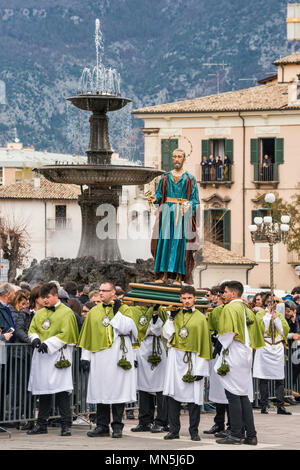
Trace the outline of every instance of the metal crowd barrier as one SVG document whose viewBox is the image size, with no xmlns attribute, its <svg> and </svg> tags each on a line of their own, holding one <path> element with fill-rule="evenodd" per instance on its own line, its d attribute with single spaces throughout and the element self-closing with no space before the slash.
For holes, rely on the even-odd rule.
<svg viewBox="0 0 300 470">
<path fill-rule="evenodd" d="M 32 352 L 31 346 L 26 344 L 8 344 L 0 341 L 0 423 L 14 423 L 31 421 L 36 419 L 38 411 L 38 397 L 32 395 L 27 390 Z M 74 347 L 73 370 L 73 377 L 74 389 L 72 395 L 72 405 L 74 416 L 83 415 L 87 416 L 95 413 L 95 406 L 91 405 L 86 402 L 86 397 L 88 374 L 81 371 L 79 366 L 81 350 Z M 300 393 L 299 377 L 297 383 L 293 385 L 293 366 L 292 355 L 295 355 L 295 348 L 291 347 L 286 351 L 287 359 L 286 363 L 285 396 L 292 397 L 295 393 Z M 254 378 L 254 406 L 259 406 L 259 387 L 258 380 Z M 269 399 L 275 398 L 273 381 L 269 381 Z M 52 412 L 50 418 L 56 418 L 58 415 L 55 404 L 55 396 L 53 400 Z M 130 403 L 126 404 L 126 409 L 136 409 L 138 406 L 138 392 L 136 403 Z M 205 380 L 205 402 L 208 402 L 208 387 L 209 381 Z"/>
</svg>

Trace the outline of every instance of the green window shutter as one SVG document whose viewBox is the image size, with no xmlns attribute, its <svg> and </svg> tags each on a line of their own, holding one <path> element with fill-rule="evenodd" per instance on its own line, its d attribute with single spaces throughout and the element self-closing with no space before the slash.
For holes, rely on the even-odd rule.
<svg viewBox="0 0 300 470">
<path fill-rule="evenodd" d="M 203 140 L 201 141 L 202 149 L 202 153 L 201 151 L 202 157 L 206 156 L 209 157 L 211 152 L 210 151 L 210 141 L 209 139 L 207 140 Z"/>
<path fill-rule="evenodd" d="M 223 220 L 223 245 L 226 249 L 230 250 L 231 246 L 231 211 L 229 210 L 224 210 L 225 212 Z"/>
<path fill-rule="evenodd" d="M 225 139 L 225 144 L 224 155 L 228 156 L 229 159 L 232 164 L 234 160 L 233 145 L 233 139 Z"/>
<path fill-rule="evenodd" d="M 276 138 L 275 141 L 275 162 L 276 164 L 280 164 L 284 163 L 284 139 L 282 138 Z"/>
<path fill-rule="evenodd" d="M 251 139 L 250 146 L 250 161 L 254 166 L 254 181 L 258 181 L 259 179 L 259 158 L 260 154 L 259 149 L 259 139 Z"/>
<path fill-rule="evenodd" d="M 167 171 L 167 172 L 172 170 L 173 169 L 172 156 L 173 151 L 177 148 L 178 148 L 178 139 L 162 139 L 161 142 L 161 166 L 162 170 Z"/>
</svg>

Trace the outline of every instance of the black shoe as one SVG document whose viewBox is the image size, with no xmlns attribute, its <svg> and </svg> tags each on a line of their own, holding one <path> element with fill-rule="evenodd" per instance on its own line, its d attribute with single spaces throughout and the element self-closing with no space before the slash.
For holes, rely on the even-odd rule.
<svg viewBox="0 0 300 470">
<path fill-rule="evenodd" d="M 242 442 L 242 440 L 237 438 L 232 437 L 231 435 L 227 435 L 225 438 L 221 439 L 217 439 L 216 442 L 216 443 L 221 444 L 236 445 L 240 445 Z"/>
<path fill-rule="evenodd" d="M 228 429 L 225 430 L 225 429 L 221 431 L 214 434 L 215 437 L 220 438 L 224 438 L 228 436 L 229 434 L 230 436 L 230 430 Z"/>
<path fill-rule="evenodd" d="M 135 419 L 134 415 L 134 411 L 132 410 L 127 410 L 126 413 L 126 418 L 129 419 Z"/>
<path fill-rule="evenodd" d="M 138 424 L 136 427 L 132 428 L 131 429 L 132 432 L 147 432 L 151 431 L 151 425 L 146 425 Z"/>
<path fill-rule="evenodd" d="M 41 424 L 36 424 L 33 428 L 27 431 L 28 436 L 29 435 L 46 434 L 48 433 L 47 427 L 45 426 L 39 425 Z"/>
<path fill-rule="evenodd" d="M 196 435 L 192 435 L 191 438 L 192 441 L 200 441 L 201 439 L 199 435 L 200 434 L 194 434 Z"/>
<path fill-rule="evenodd" d="M 168 431 L 168 429 L 166 429 L 166 426 L 162 426 L 156 423 L 154 423 L 150 429 L 150 432 L 153 433 L 158 433 Z"/>
<path fill-rule="evenodd" d="M 112 438 L 122 438 L 122 431 L 120 430 L 116 430 L 118 431 L 113 431 L 112 434 Z"/>
<path fill-rule="evenodd" d="M 165 441 L 166 440 L 179 439 L 179 434 L 174 433 L 170 432 L 168 434 L 164 436 Z"/>
<path fill-rule="evenodd" d="M 208 430 L 204 430 L 203 433 L 206 434 L 214 434 L 218 432 L 220 432 L 224 430 L 224 428 L 221 428 L 219 425 L 215 424 Z"/>
<path fill-rule="evenodd" d="M 29 421 L 23 425 L 20 426 L 20 430 L 24 431 L 27 430 L 25 431 L 32 429 L 33 429 L 34 425 L 34 422 L 33 421 Z"/>
<path fill-rule="evenodd" d="M 261 414 L 268 414 L 268 407 L 267 406 L 263 406 L 261 409 Z"/>
<path fill-rule="evenodd" d="M 257 437 L 255 436 L 251 438 L 245 438 L 242 442 L 243 444 L 252 445 L 257 445 L 258 441 L 257 442 Z"/>
<path fill-rule="evenodd" d="M 98 426 L 93 430 L 88 432 L 87 431 L 87 436 L 92 437 L 105 437 L 110 436 L 109 430 L 102 428 L 104 427 Z"/>
<path fill-rule="evenodd" d="M 63 428 L 62 426 L 61 432 L 61 436 L 71 436 L 72 434 L 71 435 L 71 430 L 68 426 L 64 426 Z"/>
<path fill-rule="evenodd" d="M 290 415 L 292 415 L 292 413 L 286 410 L 284 406 L 281 406 L 277 408 L 277 414 Z"/>
</svg>

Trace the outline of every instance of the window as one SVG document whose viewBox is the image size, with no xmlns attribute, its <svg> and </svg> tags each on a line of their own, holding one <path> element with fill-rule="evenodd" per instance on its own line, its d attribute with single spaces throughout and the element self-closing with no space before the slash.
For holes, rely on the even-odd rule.
<svg viewBox="0 0 300 470">
<path fill-rule="evenodd" d="M 67 222 L 66 213 L 66 205 L 56 205 L 55 208 L 55 226 L 56 230 L 65 229 L 66 227 Z"/>
<path fill-rule="evenodd" d="M 209 139 L 207 140 L 202 140 L 202 149 L 201 172 L 201 182 L 222 182 L 231 181 L 232 177 L 233 151 L 233 139 Z"/>
<path fill-rule="evenodd" d="M 162 139 L 161 142 L 161 169 L 168 172 L 172 170 L 173 169 L 172 154 L 174 150 L 178 148 L 178 139 Z"/>
<path fill-rule="evenodd" d="M 216 209 L 212 208 L 204 211 L 204 238 L 209 241 L 219 246 L 221 246 L 229 250 L 231 246 L 231 211 L 224 209 Z"/>
<path fill-rule="evenodd" d="M 251 162 L 254 166 L 254 181 L 267 182 L 278 181 L 278 165 L 283 163 L 284 159 L 284 142 L 282 138 L 260 138 L 256 139 L 251 139 Z"/>
</svg>

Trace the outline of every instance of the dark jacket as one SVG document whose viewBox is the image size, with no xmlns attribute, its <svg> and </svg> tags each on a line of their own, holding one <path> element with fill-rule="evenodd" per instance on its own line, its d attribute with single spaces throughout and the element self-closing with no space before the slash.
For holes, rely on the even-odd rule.
<svg viewBox="0 0 300 470">
<path fill-rule="evenodd" d="M 0 327 L 2 328 L 2 332 L 3 334 L 7 332 L 11 327 L 15 328 L 15 326 L 11 312 L 11 311 L 8 306 L 4 305 L 5 304 L 0 303 Z M 14 331 L 13 335 L 9 341 L 9 343 L 14 343 L 15 341 L 16 334 Z"/>
<path fill-rule="evenodd" d="M 28 336 L 28 331 L 33 317 L 36 311 L 25 308 L 19 312 L 18 316 L 15 322 L 16 334 L 16 342 L 22 343 L 26 343 L 30 344 L 31 342 Z"/>
</svg>

